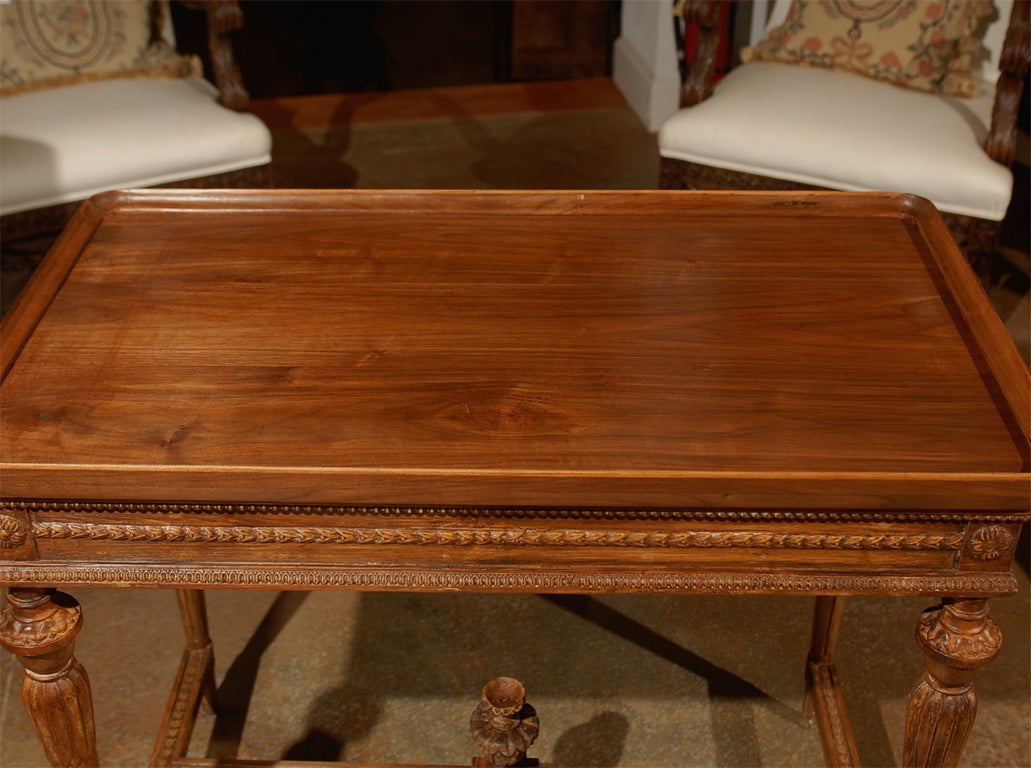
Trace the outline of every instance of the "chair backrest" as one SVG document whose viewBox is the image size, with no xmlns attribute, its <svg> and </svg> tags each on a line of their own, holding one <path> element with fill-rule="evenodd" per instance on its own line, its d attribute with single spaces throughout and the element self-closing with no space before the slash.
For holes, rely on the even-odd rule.
<svg viewBox="0 0 1031 768">
<path fill-rule="evenodd" d="M 985 34 L 984 43 L 989 52 L 988 58 L 982 63 L 980 72 L 976 73 L 974 79 L 993 88 L 999 77 L 999 62 L 1015 0 L 994 0 L 994 4 L 999 11 L 998 18 L 992 22 Z M 751 45 L 755 45 L 769 30 L 784 23 L 793 0 L 755 0 L 752 12 L 761 19 L 766 15 L 766 25 L 753 24 Z"/>
<path fill-rule="evenodd" d="M 177 54 L 171 15 L 167 0 L 144 3 L 125 0 L 81 7 L 71 0 L 58 3 L 53 0 L 20 0 L 13 2 L 0 0 L 0 45 L 3 49 L 5 71 L 0 87 L 0 97 L 97 80 L 132 77 L 183 77 L 200 73 L 200 62 Z"/>
</svg>

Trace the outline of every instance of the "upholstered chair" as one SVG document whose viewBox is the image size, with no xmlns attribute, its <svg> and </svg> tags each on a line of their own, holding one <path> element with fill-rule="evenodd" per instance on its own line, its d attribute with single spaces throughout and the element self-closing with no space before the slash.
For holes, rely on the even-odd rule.
<svg viewBox="0 0 1031 768">
<path fill-rule="evenodd" d="M 220 187 L 267 186 L 271 133 L 257 117 L 246 112 L 248 99 L 230 48 L 229 35 L 242 25 L 242 13 L 235 0 L 185 3 L 206 14 L 212 83 L 203 77 L 200 60 L 177 54 L 167 1 L 141 2 L 106 0 L 102 3 L 76 3 L 63 0 L 15 0 L 0 7 L 0 226 L 4 241 L 61 229 L 79 203 L 93 194 L 113 189 L 167 185 Z"/>
<path fill-rule="evenodd" d="M 710 189 L 815 189 L 897 191 L 928 197 L 944 215 L 975 269 L 984 275 L 1012 194 L 1013 177 L 1009 168 L 1014 156 L 1018 107 L 1031 53 L 1027 0 L 852 3 L 844 1 L 824 3 L 775 0 L 763 42 L 743 52 L 743 62 L 713 86 L 714 55 L 719 39 L 717 2 L 688 2 L 682 8 L 684 22 L 700 27 L 697 55 L 690 63 L 682 90 L 681 108 L 660 129 L 661 185 L 665 188 Z"/>
</svg>

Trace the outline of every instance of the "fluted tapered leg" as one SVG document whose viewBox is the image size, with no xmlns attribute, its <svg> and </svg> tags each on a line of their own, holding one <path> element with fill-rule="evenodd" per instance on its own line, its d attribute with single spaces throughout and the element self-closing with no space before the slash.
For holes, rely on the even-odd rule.
<svg viewBox="0 0 1031 768">
<path fill-rule="evenodd" d="M 91 694 L 87 673 L 74 657 L 74 640 L 82 625 L 81 609 L 74 599 L 53 589 L 39 588 L 10 588 L 6 605 L 0 615 L 0 645 L 18 657 L 25 669 L 23 700 L 48 758 L 55 767 L 98 766 Z"/>
<path fill-rule="evenodd" d="M 911 691 L 908 706 L 903 762 L 905 766 L 956 766 L 974 722 L 977 705 L 973 684 L 977 669 L 995 658 L 1002 644 L 1001 631 L 988 614 L 987 600 L 983 599 L 945 601 L 938 609 L 924 613 L 918 622 L 916 635 L 918 643 L 925 654 L 926 671 Z"/>
</svg>

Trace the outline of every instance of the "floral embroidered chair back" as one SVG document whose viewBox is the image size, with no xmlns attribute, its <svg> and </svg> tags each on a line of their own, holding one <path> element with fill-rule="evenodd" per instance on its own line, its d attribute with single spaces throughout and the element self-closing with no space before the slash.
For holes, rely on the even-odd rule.
<svg viewBox="0 0 1031 768">
<path fill-rule="evenodd" d="M 979 92 L 982 68 L 994 58 L 985 41 L 988 29 L 1005 30 L 1000 9 L 990 0 L 973 0 L 966 2 L 939 2 L 932 0 L 876 0 L 864 2 L 857 0 L 782 2 L 774 4 L 772 20 L 785 13 L 784 21 L 768 29 L 765 39 L 756 46 L 742 50 L 743 61 L 773 61 L 836 69 L 931 93 L 970 98 Z M 992 39 L 996 45 L 994 61 L 997 67 L 1000 41 Z"/>
<path fill-rule="evenodd" d="M 201 74 L 199 59 L 181 56 L 175 50 L 167 3 L 144 0 L 107 0 L 103 2 L 84 0 L 17 0 L 0 6 L 0 96 L 4 97 L 39 89 L 102 79 L 130 77 L 183 77 Z"/>
</svg>

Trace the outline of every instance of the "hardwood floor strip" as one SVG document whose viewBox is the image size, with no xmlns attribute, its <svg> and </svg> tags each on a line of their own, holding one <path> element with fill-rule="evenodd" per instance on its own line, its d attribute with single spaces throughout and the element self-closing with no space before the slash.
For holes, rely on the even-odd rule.
<svg viewBox="0 0 1031 768">
<path fill-rule="evenodd" d="M 616 108 L 626 107 L 626 101 L 609 78 L 587 79 L 447 87 L 427 89 L 345 94 L 324 94 L 251 101 L 251 110 L 274 130 L 295 129 L 387 122 L 400 122 L 534 112 Z"/>
</svg>

